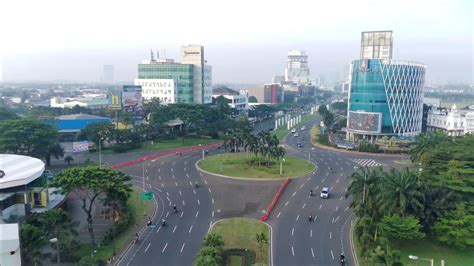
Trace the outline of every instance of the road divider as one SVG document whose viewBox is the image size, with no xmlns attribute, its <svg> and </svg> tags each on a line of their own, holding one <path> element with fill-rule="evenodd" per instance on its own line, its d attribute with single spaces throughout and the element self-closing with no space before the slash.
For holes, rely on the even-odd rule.
<svg viewBox="0 0 474 266">
<path fill-rule="evenodd" d="M 266 211 L 264 215 L 262 217 L 261 215 L 260 221 L 264 222 L 265 221 L 268 219 L 271 213 L 278 201 L 282 194 L 284 190 L 288 184 L 290 180 L 290 179 L 288 176 L 283 182 L 273 199 L 269 206 L 268 206 Z"/>
</svg>

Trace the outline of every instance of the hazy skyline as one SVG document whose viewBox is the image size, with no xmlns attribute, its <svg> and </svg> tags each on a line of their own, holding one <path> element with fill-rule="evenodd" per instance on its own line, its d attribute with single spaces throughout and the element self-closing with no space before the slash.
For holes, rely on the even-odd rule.
<svg viewBox="0 0 474 266">
<path fill-rule="evenodd" d="M 394 59 L 423 62 L 427 65 L 427 82 L 473 82 L 473 7 L 470 1 L 325 1 L 253 1 L 245 0 L 232 2 L 222 1 L 172 1 L 163 3 L 155 1 L 137 1 L 122 3 L 115 1 L 46 1 L 17 1 L 0 4 L 0 23 L 3 32 L 0 44 L 0 58 L 3 54 L 3 81 L 39 81 L 62 80 L 99 81 L 104 64 L 114 64 L 115 80 L 129 81 L 136 77 L 138 63 L 149 57 L 150 49 L 167 50 L 167 56 L 179 61 L 180 45 L 191 43 L 205 45 L 205 58 L 213 67 L 213 82 L 258 83 L 270 82 L 274 75 L 283 74 L 287 52 L 294 49 L 308 51 L 312 78 L 338 71 L 342 77 L 343 69 L 353 60 L 359 58 L 360 32 L 370 30 L 394 30 Z"/>
</svg>

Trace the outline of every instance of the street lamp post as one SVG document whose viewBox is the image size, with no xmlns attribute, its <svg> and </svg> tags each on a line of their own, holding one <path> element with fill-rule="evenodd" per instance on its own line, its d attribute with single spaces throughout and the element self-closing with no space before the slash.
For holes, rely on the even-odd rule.
<svg viewBox="0 0 474 266">
<path fill-rule="evenodd" d="M 57 264 L 60 265 L 60 258 L 59 247 L 59 243 L 58 238 L 53 238 L 49 240 L 52 243 L 56 243 L 57 259 Z"/>
<path fill-rule="evenodd" d="M 223 171 L 222 166 L 222 158 L 220 153 L 218 156 L 219 157 L 220 165 L 220 173 L 222 174 Z"/>
<path fill-rule="evenodd" d="M 434 260 L 433 258 L 429 259 L 425 258 L 419 258 L 418 256 L 412 255 L 407 256 L 410 258 L 408 259 L 417 260 L 423 260 L 430 261 L 431 265 L 432 266 L 434 266 Z"/>
<path fill-rule="evenodd" d="M 280 160 L 280 176 L 282 176 L 282 163 L 286 160 L 283 158 L 281 162 Z"/>
<path fill-rule="evenodd" d="M 101 149 L 101 143 L 104 139 L 102 136 L 99 140 L 99 168 L 101 168 L 102 164 Z"/>
</svg>

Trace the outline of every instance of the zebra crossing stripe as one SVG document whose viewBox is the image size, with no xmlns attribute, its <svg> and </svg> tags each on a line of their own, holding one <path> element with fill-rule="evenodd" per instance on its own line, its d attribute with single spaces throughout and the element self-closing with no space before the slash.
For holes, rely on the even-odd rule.
<svg viewBox="0 0 474 266">
<path fill-rule="evenodd" d="M 354 162 L 355 162 L 362 166 L 373 167 L 379 166 L 383 165 L 379 163 L 372 159 L 355 159 Z"/>
</svg>

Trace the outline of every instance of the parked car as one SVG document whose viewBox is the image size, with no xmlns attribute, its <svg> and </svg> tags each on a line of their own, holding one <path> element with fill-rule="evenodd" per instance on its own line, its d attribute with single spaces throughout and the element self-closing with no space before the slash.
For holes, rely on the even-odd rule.
<svg viewBox="0 0 474 266">
<path fill-rule="evenodd" d="M 329 188 L 327 187 L 323 187 L 321 192 L 320 195 L 321 198 L 328 198 L 329 196 Z"/>
</svg>

